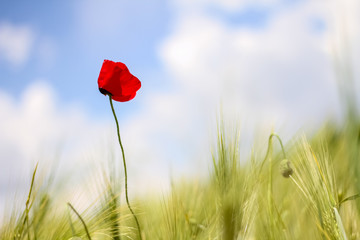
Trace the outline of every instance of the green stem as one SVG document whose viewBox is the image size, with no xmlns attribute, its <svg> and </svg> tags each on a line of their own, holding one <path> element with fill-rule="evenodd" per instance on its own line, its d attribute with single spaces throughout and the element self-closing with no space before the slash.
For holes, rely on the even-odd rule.
<svg viewBox="0 0 360 240">
<path fill-rule="evenodd" d="M 130 205 L 128 197 L 127 180 L 127 169 L 126 165 L 124 149 L 121 140 L 120 135 L 119 124 L 116 115 L 113 105 L 111 95 L 109 95 L 109 99 L 113 115 L 116 123 L 118 139 L 122 153 L 124 169 L 125 181 L 125 194 L 127 205 L 135 220 L 139 233 L 140 240 L 142 240 L 141 230 L 140 225 L 136 216 Z"/>
<path fill-rule="evenodd" d="M 68 205 L 75 213 L 79 218 L 83 225 L 85 229 L 87 236 L 89 240 L 92 240 L 87 227 L 85 222 L 81 216 L 72 205 L 68 202 L 67 205 L 68 203 Z"/>
<path fill-rule="evenodd" d="M 21 238 L 24 228 L 24 227 L 26 223 L 27 231 L 27 236 L 28 240 L 30 240 L 30 236 L 29 221 L 29 213 L 31 206 L 31 204 L 29 207 L 31 196 L 33 189 L 35 177 L 38 165 L 38 163 L 37 163 L 34 171 L 32 177 L 31 184 L 28 196 L 26 203 L 25 216 L 24 221 L 20 230 L 20 236 Z"/>
<path fill-rule="evenodd" d="M 75 237 L 76 236 L 75 229 L 73 225 L 69 209 L 67 210 L 68 216 L 68 218 L 70 225 L 72 233 L 72 236 Z"/>
</svg>

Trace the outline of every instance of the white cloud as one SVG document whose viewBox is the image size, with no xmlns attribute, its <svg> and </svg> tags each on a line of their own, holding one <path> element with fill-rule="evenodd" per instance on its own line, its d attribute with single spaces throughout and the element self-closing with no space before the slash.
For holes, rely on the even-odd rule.
<svg viewBox="0 0 360 240">
<path fill-rule="evenodd" d="M 342 89 L 346 91 L 347 95 L 351 94 L 351 90 L 355 101 L 357 96 L 358 107 L 360 112 L 360 98 L 355 90 L 360 89 L 360 70 L 358 66 L 360 61 L 360 31 L 359 27 L 360 17 L 360 2 L 355 0 L 338 1 L 334 0 L 332 3 L 333 9 L 331 17 L 329 18 L 331 34 L 331 39 L 329 39 L 332 47 L 329 51 L 333 58 L 336 65 L 337 71 L 341 79 Z M 348 83 L 352 81 L 352 85 Z"/>
<path fill-rule="evenodd" d="M 336 114 L 339 110 L 335 78 L 332 60 L 329 54 L 329 47 L 328 35 L 325 30 L 314 31 L 311 20 L 315 17 L 325 21 L 328 16 L 329 5 L 319 2 L 307 1 L 293 7 L 285 8 L 272 16 L 264 29 L 255 29 L 232 26 L 212 15 L 202 12 L 195 14 L 179 13 L 179 19 L 171 34 L 162 44 L 159 51 L 164 64 L 170 71 L 172 75 L 187 92 L 192 92 L 193 96 L 199 96 L 198 100 L 210 108 L 222 100 L 224 109 L 230 112 L 237 112 L 241 117 L 245 117 L 262 122 L 285 122 L 299 126 L 307 122 L 319 122 L 330 114 Z"/>
<path fill-rule="evenodd" d="M 85 191 L 87 183 L 99 184 L 98 174 L 107 169 L 109 159 L 113 157 L 119 172 L 123 172 L 122 160 L 119 146 L 117 142 L 115 123 L 106 121 L 94 122 L 77 104 L 63 106 L 56 100 L 56 94 L 52 88 L 43 81 L 38 80 L 27 88 L 18 99 L 0 90 L 0 164 L 0 209 L 4 208 L 3 204 L 16 192 L 20 194 L 20 198 L 26 195 L 32 171 L 36 162 L 39 162 L 39 168 L 37 182 L 41 175 L 49 178 L 53 174 L 50 170 L 52 166 L 56 167 L 54 173 L 64 180 L 65 190 L 64 201 L 74 200 L 81 195 L 86 196 L 94 191 L 94 185 L 89 187 L 89 192 Z M 130 196 L 134 197 L 136 193 L 147 193 L 157 191 L 165 191 L 169 188 L 170 178 L 169 171 L 172 166 L 179 171 L 183 164 L 169 158 L 172 154 L 181 152 L 171 149 L 180 137 L 181 141 L 189 131 L 190 115 L 186 121 L 179 115 L 184 112 L 184 106 L 179 97 L 166 95 L 152 97 L 144 102 L 146 111 L 140 113 L 125 120 L 118 115 L 120 121 L 121 135 L 127 159 L 129 178 L 129 188 Z M 120 105 L 116 102 L 114 107 L 118 109 Z M 109 106 L 109 116 L 112 114 Z M 166 145 L 168 141 L 172 142 Z"/>
<path fill-rule="evenodd" d="M 7 22 L 0 22 L 0 60 L 5 61 L 9 63 L 14 66 L 19 66 L 25 63 L 28 59 L 31 53 L 32 47 L 34 43 L 35 35 L 30 27 L 26 26 L 19 26 L 11 24 Z"/>
<path fill-rule="evenodd" d="M 39 162 L 38 178 L 45 173 L 46 177 L 53 177 L 50 169 L 55 166 L 55 173 L 63 177 L 65 172 L 69 176 L 78 178 L 91 169 L 94 163 L 88 160 L 92 150 L 95 156 L 106 150 L 93 147 L 104 141 L 104 132 L 109 126 L 103 123 L 94 123 L 84 112 L 81 107 L 76 105 L 61 107 L 56 100 L 56 95 L 50 86 L 41 81 L 37 81 L 26 89 L 19 98 L 15 98 L 9 95 L 4 91 L 0 91 L 0 187 L 0 209 L 5 197 L 8 201 L 13 194 L 18 193 L 24 196 L 31 178 L 31 174 L 36 162 Z M 100 156 L 97 160 L 104 161 Z"/>
<path fill-rule="evenodd" d="M 57 51 L 57 47 L 54 40 L 48 36 L 40 35 L 35 33 L 34 29 L 27 25 L 19 25 L 13 24 L 9 22 L 0 22 L 0 62 L 6 62 L 10 67 L 17 68 L 23 66 L 27 63 L 32 56 L 35 56 L 36 63 L 39 64 L 41 69 L 47 69 L 54 65 L 56 59 Z"/>
<path fill-rule="evenodd" d="M 17 152 L 20 158 L 28 160 L 48 149 L 50 147 L 54 147 L 57 141 L 68 137 L 81 136 L 81 133 L 86 133 L 86 126 L 90 124 L 85 120 L 82 112 L 77 109 L 71 109 L 71 107 L 65 110 L 58 109 L 53 90 L 47 85 L 41 81 L 35 83 L 26 89 L 19 99 L 15 99 L 3 92 L 0 94 L 1 100 L 0 110 L 2 114 L 1 125 L 1 141 L 5 144 L 12 148 L 18 149 Z"/>
</svg>

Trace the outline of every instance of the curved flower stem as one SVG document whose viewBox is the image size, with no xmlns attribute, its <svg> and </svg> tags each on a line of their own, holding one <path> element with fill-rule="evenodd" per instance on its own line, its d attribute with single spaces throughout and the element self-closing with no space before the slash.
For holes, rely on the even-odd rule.
<svg viewBox="0 0 360 240">
<path fill-rule="evenodd" d="M 268 191 L 268 195 L 269 209 L 270 218 L 272 219 L 274 218 L 273 207 L 275 206 L 273 198 L 272 178 L 272 160 L 270 156 L 269 163 L 269 174 Z M 275 137 L 277 138 L 281 146 L 282 151 L 284 159 L 286 159 L 286 155 L 283 144 L 280 137 L 275 133 L 271 133 L 268 140 L 268 146 L 266 154 L 264 160 L 263 160 L 259 169 L 259 173 L 261 173 L 263 166 L 265 162 L 269 157 L 270 153 L 272 150 L 272 138 Z M 283 223 L 281 217 L 279 217 L 281 222 Z M 285 226 L 284 223 L 283 226 Z"/>
<path fill-rule="evenodd" d="M 116 115 L 113 105 L 111 96 L 109 93 L 109 99 L 113 115 L 116 123 L 117 129 L 118 140 L 122 153 L 124 169 L 125 181 L 125 194 L 126 200 L 128 207 L 134 218 L 136 222 L 136 223 L 139 233 L 140 240 L 142 240 L 141 230 L 140 225 L 136 216 L 130 205 L 128 197 L 127 180 L 127 171 L 125 157 L 124 149 L 121 140 L 120 135 L 119 124 Z"/>
<path fill-rule="evenodd" d="M 260 173 L 266 160 L 267 159 L 270 152 L 270 150 L 272 146 L 272 138 L 275 137 L 277 138 L 280 144 L 282 151 L 284 160 L 285 158 L 286 160 L 286 155 L 283 144 L 281 139 L 276 133 L 272 133 L 269 137 L 268 144 L 268 146 L 266 154 L 264 159 L 262 163 L 261 164 L 260 169 Z"/>
</svg>

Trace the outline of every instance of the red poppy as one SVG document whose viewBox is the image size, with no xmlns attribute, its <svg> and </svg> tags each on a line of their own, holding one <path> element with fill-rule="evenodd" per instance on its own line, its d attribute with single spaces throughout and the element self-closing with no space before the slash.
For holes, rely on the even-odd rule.
<svg viewBox="0 0 360 240">
<path fill-rule="evenodd" d="M 98 80 L 98 84 L 100 92 L 105 95 L 111 95 L 112 99 L 116 101 L 123 102 L 129 101 L 135 97 L 136 93 L 141 87 L 141 83 L 138 78 L 132 75 L 129 71 L 125 64 L 119 62 L 115 62 L 108 60 L 104 60 L 99 76 Z"/>
</svg>

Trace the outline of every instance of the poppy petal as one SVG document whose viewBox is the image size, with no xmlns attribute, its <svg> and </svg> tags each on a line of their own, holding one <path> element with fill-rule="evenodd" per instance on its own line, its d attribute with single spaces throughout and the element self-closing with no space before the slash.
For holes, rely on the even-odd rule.
<svg viewBox="0 0 360 240">
<path fill-rule="evenodd" d="M 132 99 L 136 96 L 136 92 L 141 88 L 141 83 L 138 78 L 132 75 L 126 66 L 126 65 L 120 62 L 115 62 L 108 60 L 104 60 L 99 76 L 98 81 L 98 85 L 100 92 L 106 95 L 111 94 L 113 100 L 123 102 L 128 101 Z"/>
</svg>

